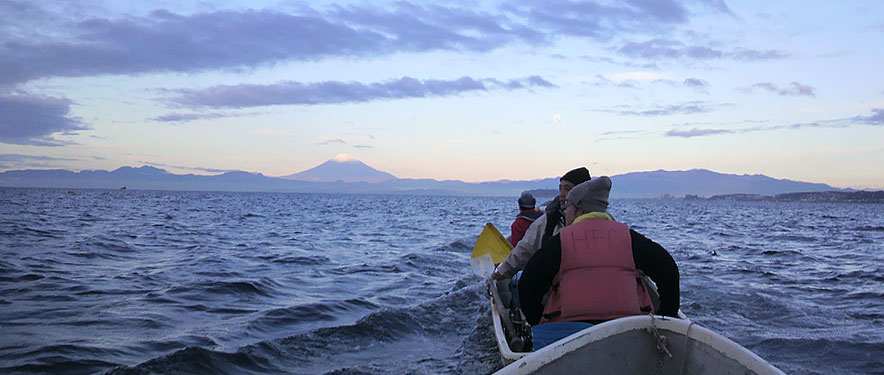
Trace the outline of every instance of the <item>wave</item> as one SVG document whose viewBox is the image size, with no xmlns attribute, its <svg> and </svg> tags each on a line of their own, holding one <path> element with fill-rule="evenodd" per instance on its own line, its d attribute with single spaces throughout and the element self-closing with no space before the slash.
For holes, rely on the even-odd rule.
<svg viewBox="0 0 884 375">
<path fill-rule="evenodd" d="M 855 228 L 856 231 L 884 231 L 884 226 L 863 226 Z"/>
<path fill-rule="evenodd" d="M 311 256 L 289 256 L 276 258 L 271 261 L 274 263 L 293 264 L 309 266 L 326 264 L 330 262 L 330 259 L 327 257 L 319 255 L 315 255 Z"/>
<path fill-rule="evenodd" d="M 265 361 L 260 361 L 244 353 L 226 353 L 198 347 L 188 347 L 170 354 L 152 359 L 135 366 L 126 366 L 116 367 L 104 374 L 109 375 L 124 375 L 131 374 L 135 375 L 154 374 L 255 374 L 284 373 L 283 369 L 276 367 Z"/>
<path fill-rule="evenodd" d="M 767 235 L 766 239 L 773 242 L 779 241 L 794 242 L 810 243 L 819 241 L 819 239 L 812 237 L 800 235 Z"/>
<path fill-rule="evenodd" d="M 299 326 L 311 323 L 324 322 L 332 322 L 340 320 L 344 317 L 355 312 L 378 309 L 378 305 L 363 299 L 347 299 L 349 300 L 320 302 L 274 309 L 266 311 L 259 317 L 249 323 L 247 330 L 268 333 L 274 333 L 293 326 Z"/>
<path fill-rule="evenodd" d="M 7 236 L 22 236 L 29 241 L 38 241 L 48 239 L 62 239 L 66 233 L 66 231 L 62 229 L 46 229 L 38 226 L 45 225 L 31 221 L 22 222 L 14 221 L 5 221 L 0 222 L 0 234 Z"/>
<path fill-rule="evenodd" d="M 761 254 L 767 256 L 778 255 L 801 255 L 801 252 L 793 249 L 780 249 L 776 250 L 764 250 Z"/>
<path fill-rule="evenodd" d="M 464 337 L 480 337 L 475 332 L 475 309 L 483 305 L 481 296 L 485 286 L 474 282 L 466 285 L 462 288 L 416 306 L 374 311 L 359 319 L 353 324 L 320 328 L 282 338 L 268 340 L 246 346 L 233 353 L 223 352 L 200 347 L 190 347 L 132 366 L 123 366 L 112 369 L 107 375 L 138 374 L 269 374 L 353 374 L 387 374 L 395 367 L 409 373 L 436 373 L 453 371 L 451 360 L 463 352 Z M 269 328 L 282 322 L 304 319 L 328 319 L 343 311 L 376 308 L 373 303 L 358 299 L 269 310 L 253 324 Z"/>
<path fill-rule="evenodd" d="M 16 354 L 11 354 L 5 358 L 11 366 L 7 367 L 0 367 L 0 372 L 11 374 L 20 373 L 82 374 L 96 373 L 119 364 L 96 358 L 119 356 L 123 351 L 101 347 L 70 344 L 60 344 L 58 345 L 49 345 L 31 350 L 16 351 Z M 13 364 L 17 361 L 26 358 L 34 358 L 27 363 Z"/>
<path fill-rule="evenodd" d="M 8 272 L 7 275 L 0 276 L 0 281 L 5 282 L 13 282 L 34 281 L 44 279 L 45 277 L 41 275 L 30 273 L 18 276 L 7 276 Z M 4 273 L 6 272 L 4 269 Z"/>
<path fill-rule="evenodd" d="M 28 374 L 57 374 L 61 375 L 70 374 L 90 374 L 97 373 L 110 367 L 118 366 L 118 364 L 99 360 L 70 359 L 63 357 L 55 357 L 40 360 L 39 363 L 31 363 L 7 367 L 0 367 L 0 372 L 8 374 L 15 374 L 19 373 Z"/>
<path fill-rule="evenodd" d="M 394 264 L 378 265 L 364 263 L 360 265 L 351 265 L 339 267 L 332 270 L 330 272 L 337 275 L 345 275 L 363 273 L 379 273 L 383 274 L 392 273 L 400 273 L 404 272 L 398 264 Z"/>
<path fill-rule="evenodd" d="M 228 296 L 247 297 L 254 296 L 269 297 L 278 294 L 278 289 L 282 286 L 272 279 L 264 277 L 257 280 L 242 280 L 234 281 L 210 280 L 173 287 L 165 291 L 164 295 L 171 296 L 183 296 L 198 300 L 214 300 L 215 296 Z"/>
<path fill-rule="evenodd" d="M 139 252 L 140 249 L 124 240 L 103 236 L 99 236 L 87 240 L 83 240 L 75 242 L 70 250 L 64 253 L 77 258 L 94 259 L 121 260 L 128 259 L 133 255 Z"/>
<path fill-rule="evenodd" d="M 868 355 L 872 353 L 884 353 L 884 342 L 872 342 L 864 341 L 858 336 L 856 340 L 848 339 L 833 339 L 825 337 L 781 337 L 764 339 L 760 343 L 747 347 L 776 364 L 780 362 L 800 363 L 801 367 L 780 366 L 785 372 L 800 373 L 807 372 L 825 374 L 880 374 L 884 366 L 884 357 L 877 355 Z M 839 358 L 833 362 L 829 358 Z"/>
</svg>

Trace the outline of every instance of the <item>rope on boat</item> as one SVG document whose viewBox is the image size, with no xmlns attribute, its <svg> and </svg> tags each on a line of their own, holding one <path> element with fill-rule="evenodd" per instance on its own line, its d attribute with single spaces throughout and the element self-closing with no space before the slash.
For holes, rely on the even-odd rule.
<svg viewBox="0 0 884 375">
<path fill-rule="evenodd" d="M 671 360 L 673 357 L 672 353 L 668 350 L 668 338 L 665 336 L 660 334 L 657 329 L 655 319 L 653 313 L 650 314 L 651 320 L 651 327 L 650 329 L 652 334 L 656 340 L 656 348 L 658 352 L 661 356 L 664 354 L 668 356 Z"/>
<path fill-rule="evenodd" d="M 685 373 L 686 364 L 689 358 L 687 354 L 688 352 L 688 344 L 690 340 L 690 333 L 692 326 L 693 328 L 694 323 L 692 320 L 689 325 L 685 334 L 685 342 L 683 352 L 683 356 L 682 365 L 680 373 L 682 375 Z"/>
<path fill-rule="evenodd" d="M 653 313 L 650 314 L 651 320 L 651 325 L 650 330 L 656 341 L 656 348 L 661 357 L 665 354 L 667 356 L 671 359 L 674 357 L 668 348 L 668 338 L 664 335 L 660 334 L 656 326 L 656 321 Z M 688 353 L 690 337 L 690 333 L 694 324 L 691 320 L 685 333 L 684 344 L 682 355 L 683 356 L 681 369 L 679 374 L 683 375 L 685 373 L 686 365 L 688 361 Z M 662 359 L 658 359 L 657 363 L 657 367 L 663 367 Z"/>
</svg>

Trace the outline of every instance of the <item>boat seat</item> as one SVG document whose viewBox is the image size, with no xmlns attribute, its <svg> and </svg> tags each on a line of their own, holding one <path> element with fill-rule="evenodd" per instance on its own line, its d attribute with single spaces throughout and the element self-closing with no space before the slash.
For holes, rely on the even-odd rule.
<svg viewBox="0 0 884 375">
<path fill-rule="evenodd" d="M 536 351 L 554 342 L 590 327 L 594 324 L 583 322 L 555 322 L 536 325 L 531 327 L 532 338 L 533 342 L 533 347 L 532 351 Z"/>
</svg>

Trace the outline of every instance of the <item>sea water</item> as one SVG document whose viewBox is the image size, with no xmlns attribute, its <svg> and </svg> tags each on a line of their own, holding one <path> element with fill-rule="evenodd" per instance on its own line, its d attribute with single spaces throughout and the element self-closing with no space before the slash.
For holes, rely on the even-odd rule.
<svg viewBox="0 0 884 375">
<path fill-rule="evenodd" d="M 0 374 L 487 374 L 501 367 L 482 281 L 470 273 L 469 260 L 474 242 L 486 221 L 495 224 L 506 235 L 516 212 L 516 198 L 409 196 L 28 189 L 0 189 Z M 664 200 L 614 200 L 609 208 L 614 217 L 669 249 L 681 269 L 681 310 L 697 323 L 738 342 L 789 374 L 884 374 L 884 205 Z"/>
</svg>

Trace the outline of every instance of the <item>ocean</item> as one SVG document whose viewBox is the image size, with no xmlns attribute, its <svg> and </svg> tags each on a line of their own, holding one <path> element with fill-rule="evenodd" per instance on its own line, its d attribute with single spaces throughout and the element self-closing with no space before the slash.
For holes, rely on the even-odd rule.
<svg viewBox="0 0 884 375">
<path fill-rule="evenodd" d="M 485 222 L 493 223 L 506 235 L 516 212 L 516 198 L 418 196 L 31 189 L 0 189 L 0 374 L 488 374 L 501 367 L 482 281 L 471 273 L 468 261 L 475 241 Z M 611 215 L 669 249 L 681 269 L 681 310 L 695 322 L 741 344 L 789 374 L 884 374 L 884 205 L 670 200 L 614 200 L 609 208 Z"/>
</svg>

